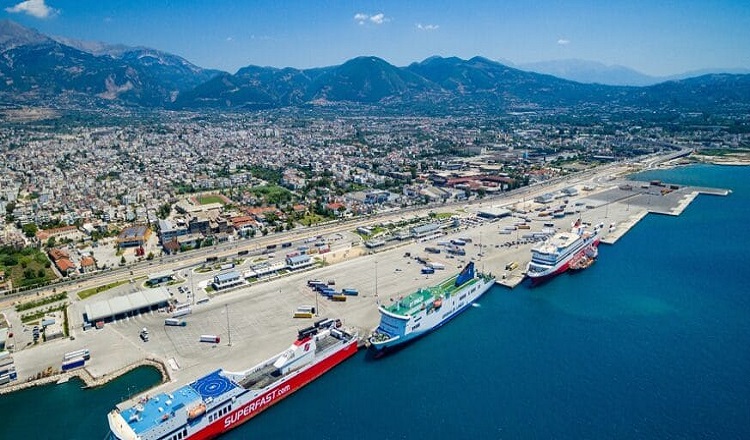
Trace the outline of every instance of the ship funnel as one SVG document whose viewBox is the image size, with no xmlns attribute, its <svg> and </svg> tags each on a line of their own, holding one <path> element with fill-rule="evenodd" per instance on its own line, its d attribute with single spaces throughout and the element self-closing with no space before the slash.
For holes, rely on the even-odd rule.
<svg viewBox="0 0 750 440">
<path fill-rule="evenodd" d="M 468 281 L 472 280 L 474 277 L 474 262 L 469 262 L 466 267 L 462 270 L 456 279 L 455 284 L 456 287 L 460 286 Z"/>
</svg>

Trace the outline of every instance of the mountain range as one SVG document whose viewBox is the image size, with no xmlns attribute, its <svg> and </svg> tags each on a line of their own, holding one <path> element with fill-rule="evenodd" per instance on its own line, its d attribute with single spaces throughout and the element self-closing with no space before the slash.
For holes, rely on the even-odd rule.
<svg viewBox="0 0 750 440">
<path fill-rule="evenodd" d="M 481 57 L 465 60 L 454 57 L 432 57 L 400 68 L 374 56 L 358 57 L 336 66 L 305 69 L 247 66 L 233 74 L 199 67 L 178 56 L 148 48 L 79 41 L 60 37 L 49 37 L 11 21 L 0 21 L 0 98 L 5 105 L 74 108 L 105 106 L 121 106 L 142 108 L 195 109 L 207 108 L 246 110 L 294 106 L 312 106 L 360 104 L 395 110 L 414 109 L 447 111 L 473 109 L 497 111 L 570 108 L 585 106 L 612 106 L 693 111 L 746 108 L 750 105 L 750 75 L 714 74 L 642 87 L 602 85 L 603 81 L 574 81 L 520 69 Z M 638 82 L 632 71 L 622 70 L 621 77 L 631 77 L 626 82 Z"/>
<path fill-rule="evenodd" d="M 636 86 L 647 86 L 669 81 L 681 80 L 704 75 L 725 73 L 736 74 L 750 74 L 750 69 L 705 69 L 687 72 L 680 74 L 665 76 L 651 76 L 627 67 L 618 65 L 609 65 L 599 62 L 576 59 L 562 59 L 530 63 L 511 65 L 522 70 L 538 73 L 548 74 L 561 78 L 583 83 L 595 83 L 609 85 Z"/>
</svg>

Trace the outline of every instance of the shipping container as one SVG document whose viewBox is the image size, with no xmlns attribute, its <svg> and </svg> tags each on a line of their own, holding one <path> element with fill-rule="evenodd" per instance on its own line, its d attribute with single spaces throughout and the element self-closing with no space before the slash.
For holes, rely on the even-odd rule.
<svg viewBox="0 0 750 440">
<path fill-rule="evenodd" d="M 354 296 L 356 296 L 358 295 L 358 291 L 356 289 L 348 288 L 345 288 L 341 290 L 344 295 Z"/>
<path fill-rule="evenodd" d="M 220 341 L 220 336 L 214 335 L 201 335 L 200 338 L 200 342 L 219 343 Z"/>
<path fill-rule="evenodd" d="M 347 297 L 345 295 L 341 294 L 335 294 L 331 296 L 331 298 L 333 301 L 337 301 L 342 302 L 346 301 Z"/>
<path fill-rule="evenodd" d="M 184 307 L 177 309 L 173 312 L 171 317 L 173 318 L 177 318 L 188 315 L 192 313 L 192 309 L 189 307 Z"/>
<path fill-rule="evenodd" d="M 62 362 L 62 368 L 61 368 L 63 372 L 71 370 L 77 368 L 83 367 L 85 363 L 85 359 L 81 356 Z"/>
<path fill-rule="evenodd" d="M 294 318 L 311 318 L 314 316 L 315 312 L 315 307 L 311 306 L 298 306 L 294 313 Z"/>
<path fill-rule="evenodd" d="M 83 357 L 86 361 L 90 359 L 90 350 L 88 349 L 81 349 L 79 350 L 74 351 L 66 353 L 65 353 L 63 357 L 63 361 L 65 361 L 79 357 Z"/>
<path fill-rule="evenodd" d="M 165 318 L 165 325 L 168 326 L 181 326 L 183 327 L 187 325 L 187 324 L 184 320 L 171 318 L 167 318 L 166 320 Z"/>
</svg>

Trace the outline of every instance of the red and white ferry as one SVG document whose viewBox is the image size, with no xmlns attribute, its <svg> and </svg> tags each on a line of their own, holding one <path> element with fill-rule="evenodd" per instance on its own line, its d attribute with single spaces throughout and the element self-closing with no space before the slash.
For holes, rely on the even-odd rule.
<svg viewBox="0 0 750 440">
<path fill-rule="evenodd" d="M 526 275 L 531 278 L 533 282 L 538 282 L 568 270 L 572 262 L 595 250 L 599 243 L 599 227 L 591 231 L 584 230 L 579 221 L 574 224 L 571 232 L 558 233 L 549 239 L 532 248 L 532 258 L 527 267 Z"/>
<path fill-rule="evenodd" d="M 341 329 L 341 320 L 326 319 L 316 322 L 314 326 L 299 331 L 297 340 L 286 350 L 248 370 L 240 372 L 230 372 L 219 369 L 171 392 L 144 397 L 134 402 L 122 403 L 108 414 L 110 430 L 109 438 L 123 440 L 155 440 L 212 439 L 245 422 L 312 381 L 357 352 L 358 346 L 358 335 Z"/>
</svg>

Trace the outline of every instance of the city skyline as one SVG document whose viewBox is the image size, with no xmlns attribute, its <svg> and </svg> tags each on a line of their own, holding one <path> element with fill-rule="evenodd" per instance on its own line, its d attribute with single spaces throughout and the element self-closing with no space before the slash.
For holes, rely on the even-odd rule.
<svg viewBox="0 0 750 440">
<path fill-rule="evenodd" d="M 750 6 L 740 1 L 724 0 L 708 4 L 700 1 L 682 2 L 679 6 L 655 5 L 640 0 L 621 5 L 602 4 L 589 1 L 558 2 L 545 0 L 529 4 L 477 0 L 461 3 L 442 1 L 401 3 L 389 1 L 297 1 L 275 2 L 260 0 L 249 4 L 233 2 L 170 1 L 148 2 L 137 0 L 124 3 L 57 0 L 2 1 L 2 18 L 13 20 L 46 34 L 81 40 L 150 47 L 179 55 L 200 66 L 234 72 L 247 65 L 305 68 L 335 65 L 358 56 L 372 55 L 401 66 L 435 55 L 468 58 L 482 56 L 502 62 L 520 64 L 551 60 L 578 59 L 628 67 L 648 75 L 663 76 L 704 69 L 750 68 L 750 32 L 745 28 L 750 16 Z"/>
</svg>

